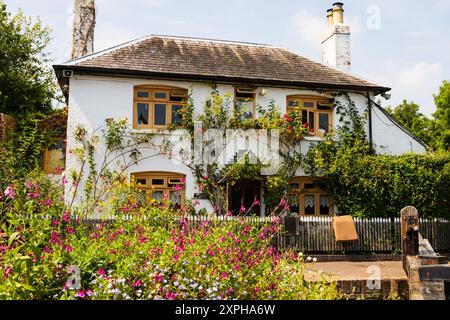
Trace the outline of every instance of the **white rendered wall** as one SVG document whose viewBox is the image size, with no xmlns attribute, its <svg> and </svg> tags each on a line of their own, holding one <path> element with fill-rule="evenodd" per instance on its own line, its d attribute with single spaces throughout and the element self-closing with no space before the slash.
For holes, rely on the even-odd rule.
<svg viewBox="0 0 450 320">
<path fill-rule="evenodd" d="M 104 128 L 105 119 L 110 118 L 118 119 L 127 118 L 130 126 L 133 118 L 133 88 L 137 85 L 167 85 L 187 89 L 191 91 L 196 113 L 201 114 L 205 102 L 211 92 L 211 87 L 204 83 L 197 83 L 178 81 L 145 80 L 111 77 L 74 76 L 70 81 L 69 115 L 68 120 L 67 173 L 79 167 L 74 154 L 69 152 L 77 147 L 73 138 L 73 130 L 77 124 L 82 124 L 90 132 Z M 424 147 L 394 124 L 379 110 L 373 110 L 373 140 L 378 152 L 384 154 L 401 154 L 407 152 L 415 152 L 420 153 L 425 151 Z M 185 165 L 174 162 L 165 155 L 161 155 L 143 161 L 128 170 L 130 174 L 135 172 L 150 171 L 167 171 L 186 175 L 186 198 L 192 198 L 194 194 L 198 192 L 191 170 Z M 282 113 L 286 113 L 286 96 L 291 95 L 318 95 L 316 91 L 276 88 L 267 88 L 267 95 L 259 96 L 260 88 L 257 89 L 257 104 L 266 107 L 273 100 Z M 367 109 L 367 100 L 364 96 L 357 94 L 350 94 L 351 99 L 355 102 L 360 114 L 364 116 Z M 230 85 L 219 84 L 217 88 L 221 95 L 234 95 L 234 87 Z M 319 138 L 309 138 L 309 141 L 302 142 L 302 152 L 307 153 L 309 143 L 313 143 Z M 96 149 L 96 158 L 98 163 L 104 151 L 104 147 L 100 145 Z M 334 111 L 333 126 L 337 127 L 337 120 L 336 111 Z M 142 155 L 146 157 L 151 155 L 151 151 L 147 151 Z M 304 175 L 299 169 L 298 175 Z"/>
</svg>

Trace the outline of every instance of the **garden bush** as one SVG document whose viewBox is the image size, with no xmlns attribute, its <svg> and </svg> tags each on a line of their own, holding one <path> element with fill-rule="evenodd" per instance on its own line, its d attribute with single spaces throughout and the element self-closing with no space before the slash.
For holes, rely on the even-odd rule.
<svg viewBox="0 0 450 320">
<path fill-rule="evenodd" d="M 335 147 L 335 142 L 328 140 L 315 147 L 310 153 L 306 168 L 308 172 L 312 174 L 319 173 L 324 176 L 324 187 L 332 193 L 341 214 L 350 214 L 361 217 L 399 217 L 401 209 L 410 205 L 415 206 L 419 211 L 420 216 L 426 218 L 450 218 L 450 153 L 407 154 L 399 156 L 375 155 L 363 151 L 365 146 L 343 146 Z"/>
<path fill-rule="evenodd" d="M 45 194 L 40 190 L 36 190 L 41 183 L 29 181 L 25 184 L 11 186 L 3 192 L 0 207 L 2 214 L 0 234 L 0 299 L 334 299 L 338 297 L 336 286 L 323 277 L 321 281 L 307 282 L 303 275 L 304 264 L 302 258 L 291 252 L 279 253 L 272 244 L 274 235 L 279 231 L 279 221 L 275 216 L 272 223 L 250 224 L 243 219 L 222 223 L 205 222 L 196 226 L 181 218 L 187 208 L 176 211 L 171 208 L 167 200 L 157 205 L 139 203 L 139 195 L 124 185 L 124 192 L 129 192 L 129 201 L 119 201 L 114 211 L 117 219 L 112 223 L 100 222 L 90 227 L 72 212 L 66 210 L 58 194 L 48 187 Z M 122 219 L 126 214 L 134 218 L 130 220 Z"/>
</svg>

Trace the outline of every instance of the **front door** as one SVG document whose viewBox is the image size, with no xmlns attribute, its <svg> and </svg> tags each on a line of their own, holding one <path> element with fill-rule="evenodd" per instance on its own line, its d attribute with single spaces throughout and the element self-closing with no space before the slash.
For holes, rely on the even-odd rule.
<svg viewBox="0 0 450 320">
<path fill-rule="evenodd" d="M 230 186 L 229 199 L 229 209 L 233 215 L 243 214 L 247 213 L 249 215 L 260 215 L 260 205 L 252 205 L 256 200 L 260 201 L 261 197 L 261 181 L 243 179 L 234 185 Z"/>
</svg>

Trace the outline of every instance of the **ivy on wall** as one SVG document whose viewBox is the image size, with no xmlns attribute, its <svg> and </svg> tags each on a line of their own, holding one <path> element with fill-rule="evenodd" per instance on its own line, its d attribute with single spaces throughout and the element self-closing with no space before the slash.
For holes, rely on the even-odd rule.
<svg viewBox="0 0 450 320">
<path fill-rule="evenodd" d="M 355 107 L 351 102 L 344 105 L 338 103 L 337 110 L 344 125 L 313 147 L 309 152 L 303 163 L 304 170 L 311 175 L 320 175 L 324 177 L 324 185 L 334 196 L 337 205 L 341 214 L 350 214 L 361 217 L 398 217 L 401 209 L 406 206 L 411 205 L 418 207 L 421 217 L 450 217 L 450 156 L 449 152 L 423 154 L 425 155 L 409 154 L 398 156 L 376 155 L 368 143 L 364 133 L 364 119 L 355 111 Z"/>
</svg>

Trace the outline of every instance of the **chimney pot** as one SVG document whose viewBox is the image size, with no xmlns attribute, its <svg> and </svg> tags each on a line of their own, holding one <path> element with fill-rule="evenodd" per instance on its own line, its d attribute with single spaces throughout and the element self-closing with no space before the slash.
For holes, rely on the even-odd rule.
<svg viewBox="0 0 450 320">
<path fill-rule="evenodd" d="M 333 9 L 328 9 L 327 12 L 328 25 L 329 27 L 333 25 L 334 24 L 333 15 Z"/>
<path fill-rule="evenodd" d="M 344 22 L 344 12 L 343 5 L 345 5 L 341 2 L 337 2 L 333 4 L 333 8 L 332 10 L 333 14 L 333 18 L 334 24 L 343 24 Z"/>
</svg>

